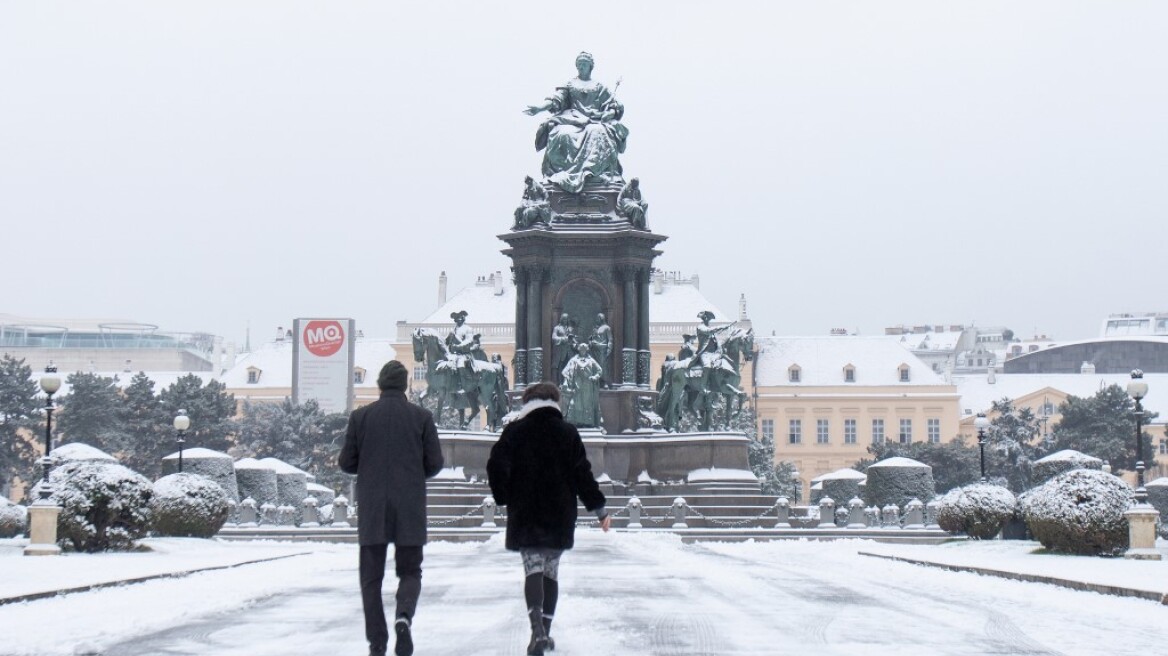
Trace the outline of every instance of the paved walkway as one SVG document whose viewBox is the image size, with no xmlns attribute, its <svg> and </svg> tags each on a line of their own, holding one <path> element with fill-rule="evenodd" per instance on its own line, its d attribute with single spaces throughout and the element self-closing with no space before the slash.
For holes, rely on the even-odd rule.
<svg viewBox="0 0 1168 656">
<path fill-rule="evenodd" d="M 561 605 L 554 630 L 560 656 L 619 654 L 671 655 L 792 654 L 926 655 L 1159 653 L 1168 608 L 1157 603 L 939 570 L 857 555 L 872 544 L 849 542 L 718 543 L 684 544 L 675 537 L 580 531 L 577 548 L 563 559 Z M 2 654 L 100 654 L 123 656 L 264 656 L 278 654 L 364 654 L 356 579 L 356 548 L 350 545 L 324 545 L 308 556 L 5 607 L 14 626 L 47 628 L 66 618 L 88 618 L 103 631 L 64 626 L 58 638 Z M 418 656 L 522 654 L 527 639 L 518 559 L 495 540 L 479 544 L 433 544 L 427 549 L 423 597 L 415 627 Z M 1098 563 L 1100 559 L 1074 559 L 1071 565 L 1083 571 Z M 1168 570 L 1168 563 L 1141 563 L 1146 566 Z M 158 609 L 160 597 L 177 607 Z"/>
</svg>

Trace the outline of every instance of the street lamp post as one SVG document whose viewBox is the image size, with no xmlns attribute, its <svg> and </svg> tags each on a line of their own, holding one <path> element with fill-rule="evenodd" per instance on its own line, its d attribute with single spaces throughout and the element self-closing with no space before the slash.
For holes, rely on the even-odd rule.
<svg viewBox="0 0 1168 656">
<path fill-rule="evenodd" d="M 185 442 L 184 437 L 184 433 L 190 426 L 190 419 L 186 414 L 184 409 L 179 409 L 176 417 L 174 418 L 173 425 L 177 432 L 178 452 L 178 472 L 183 473 L 183 450 Z"/>
<path fill-rule="evenodd" d="M 61 552 L 57 544 L 57 519 L 62 509 L 51 500 L 53 491 L 50 481 L 52 466 L 51 452 L 52 448 L 52 414 L 54 410 L 52 396 L 60 389 L 61 381 L 57 374 L 57 368 L 50 362 L 39 382 L 41 388 L 47 396 L 46 407 L 45 451 L 41 461 L 43 477 L 37 488 L 37 500 L 29 506 L 29 527 L 30 537 L 29 544 L 24 550 L 24 555 L 57 555 Z"/>
<path fill-rule="evenodd" d="M 990 422 L 984 413 L 977 413 L 974 424 L 978 432 L 978 443 L 980 455 L 980 483 L 987 483 L 985 461 L 985 452 L 984 448 L 985 440 L 985 430 L 990 424 Z"/>
<path fill-rule="evenodd" d="M 1142 429 L 1142 422 L 1144 414 L 1141 402 L 1148 392 L 1148 385 L 1143 379 L 1143 372 L 1138 369 L 1131 371 L 1131 380 L 1128 384 L 1127 391 L 1135 402 L 1135 422 L 1137 487 L 1135 493 L 1135 499 L 1137 504 L 1146 502 L 1147 497 L 1144 474 L 1145 470 Z"/>
<path fill-rule="evenodd" d="M 1124 513 L 1129 522 L 1129 547 L 1124 558 L 1136 559 L 1161 560 L 1161 555 L 1155 546 L 1156 536 L 1156 524 L 1160 513 L 1147 503 L 1147 495 L 1144 479 L 1145 464 L 1143 458 L 1142 422 L 1144 415 L 1141 401 L 1148 393 L 1148 385 L 1143 379 L 1143 372 L 1137 369 L 1132 371 L 1127 391 L 1135 402 L 1136 448 L 1136 459 L 1137 485 L 1132 508 Z"/>
</svg>

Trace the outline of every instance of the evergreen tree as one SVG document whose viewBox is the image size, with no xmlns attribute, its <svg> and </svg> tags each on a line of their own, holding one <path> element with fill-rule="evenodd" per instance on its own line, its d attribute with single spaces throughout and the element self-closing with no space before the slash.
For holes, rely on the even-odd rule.
<svg viewBox="0 0 1168 656">
<path fill-rule="evenodd" d="M 286 398 L 281 404 L 269 404 L 245 402 L 238 426 L 236 452 L 257 458 L 275 457 L 315 475 L 319 483 L 335 487 L 344 478 L 335 463 L 343 440 L 348 418 L 344 413 L 325 414 L 316 401 L 310 400 L 298 405 Z"/>
<path fill-rule="evenodd" d="M 61 409 L 57 423 L 61 442 L 83 442 L 114 455 L 128 450 L 127 435 L 121 410 L 123 404 L 116 377 L 105 377 L 90 373 L 76 372 L 67 377 L 66 381 L 70 387 L 70 393 L 61 400 Z"/>
<path fill-rule="evenodd" d="M 1111 385 L 1101 390 L 1091 397 L 1084 398 L 1069 396 L 1059 409 L 1060 421 L 1054 426 L 1051 450 L 1073 449 L 1108 461 L 1115 471 L 1134 470 L 1136 461 L 1134 402 L 1119 385 Z M 1150 468 L 1154 462 L 1154 451 L 1151 436 L 1145 431 L 1143 435 L 1145 464 Z M 1159 414 L 1145 411 L 1144 426 L 1148 425 Z"/>
<path fill-rule="evenodd" d="M 122 392 L 120 412 L 122 425 L 126 436 L 123 444 L 124 448 L 117 455 L 126 466 L 153 479 L 161 475 L 161 459 L 176 449 L 172 428 L 173 416 L 165 416 L 158 397 L 155 393 L 155 382 L 142 372 L 133 375 L 129 385 Z"/>
<path fill-rule="evenodd" d="M 748 449 L 748 459 L 751 470 L 759 479 L 763 494 L 787 497 L 793 503 L 799 503 L 799 487 L 794 478 L 795 466 L 788 462 L 775 463 L 775 447 L 773 437 L 758 434 L 755 411 L 752 407 L 744 406 L 739 414 L 731 417 L 731 429 L 744 433 L 749 440 Z"/>
<path fill-rule="evenodd" d="M 35 466 L 37 456 L 33 443 L 43 441 L 44 420 L 42 416 L 43 402 L 37 398 L 39 387 L 31 378 L 32 372 L 23 359 L 18 360 L 5 353 L 0 360 L 0 487 L 7 488 L 15 477 L 27 483 L 32 483 L 39 474 Z"/>
<path fill-rule="evenodd" d="M 1007 488 L 1017 494 L 1030 488 L 1032 484 L 1033 462 L 1049 453 L 1049 446 L 1036 439 L 1041 431 L 1039 419 L 1030 408 L 1017 409 L 1009 397 L 992 403 L 992 411 L 997 414 L 986 430 L 987 478 L 1003 478 Z"/>
<path fill-rule="evenodd" d="M 170 426 L 179 409 L 184 409 L 192 424 L 185 436 L 185 441 L 191 447 L 199 447 L 225 452 L 231 443 L 230 439 L 235 429 L 233 419 L 236 409 L 235 396 L 227 392 L 224 383 L 212 380 L 204 385 L 198 375 L 188 374 L 179 378 L 159 394 L 159 403 L 166 425 Z"/>
</svg>

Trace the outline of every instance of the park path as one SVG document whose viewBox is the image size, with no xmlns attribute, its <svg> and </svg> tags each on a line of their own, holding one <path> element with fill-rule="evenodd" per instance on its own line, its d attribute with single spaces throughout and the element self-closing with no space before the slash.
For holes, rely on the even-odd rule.
<svg viewBox="0 0 1168 656">
<path fill-rule="evenodd" d="M 1163 640 L 1147 618 L 1168 619 L 1168 610 L 1149 602 L 934 570 L 857 556 L 854 543 L 684 545 L 674 538 L 580 531 L 576 549 L 563 558 L 561 603 L 553 633 L 558 645 L 555 656 L 622 654 L 663 656 L 753 654 L 881 655 L 1088 654 L 1111 653 L 1156 653 Z M 167 628 L 105 646 L 100 652 L 111 656 L 263 656 L 281 654 L 341 656 L 365 654 L 354 550 L 305 562 L 278 590 L 233 609 L 188 617 Z M 476 656 L 522 654 L 528 638 L 521 594 L 521 567 L 497 538 L 488 543 L 431 549 L 426 555 L 423 596 L 414 629 L 418 656 Z"/>
</svg>

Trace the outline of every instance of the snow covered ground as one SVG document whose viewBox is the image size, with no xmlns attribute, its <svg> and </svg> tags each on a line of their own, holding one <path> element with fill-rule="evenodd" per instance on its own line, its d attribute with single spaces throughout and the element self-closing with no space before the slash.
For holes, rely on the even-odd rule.
<svg viewBox="0 0 1168 656">
<path fill-rule="evenodd" d="M 1157 603 L 921 567 L 858 555 L 859 550 L 996 562 L 999 568 L 1045 563 L 1064 572 L 1102 572 L 1099 576 L 1131 576 L 1147 585 L 1162 585 L 1168 564 L 1026 554 L 1028 543 L 995 542 L 937 547 L 895 547 L 858 541 L 820 542 L 795 541 L 685 544 L 676 536 L 586 531 L 578 532 L 577 549 L 565 556 L 561 570 L 561 602 L 553 632 L 559 655 L 804 654 L 924 655 L 1160 653 L 1168 608 Z M 296 553 L 305 555 L 0 607 L 0 654 L 147 656 L 173 655 L 236 656 L 365 654 L 354 545 L 154 540 L 152 553 L 50 558 L 0 558 L 0 586 L 29 590 L 31 578 L 55 576 L 73 586 L 81 579 L 153 571 L 193 569 L 199 563 L 242 561 Z M 521 654 L 527 640 L 518 556 L 503 550 L 501 535 L 485 543 L 432 543 L 426 550 L 423 597 L 414 627 L 419 656 Z M 11 542 L 0 553 L 16 553 Z"/>
</svg>

